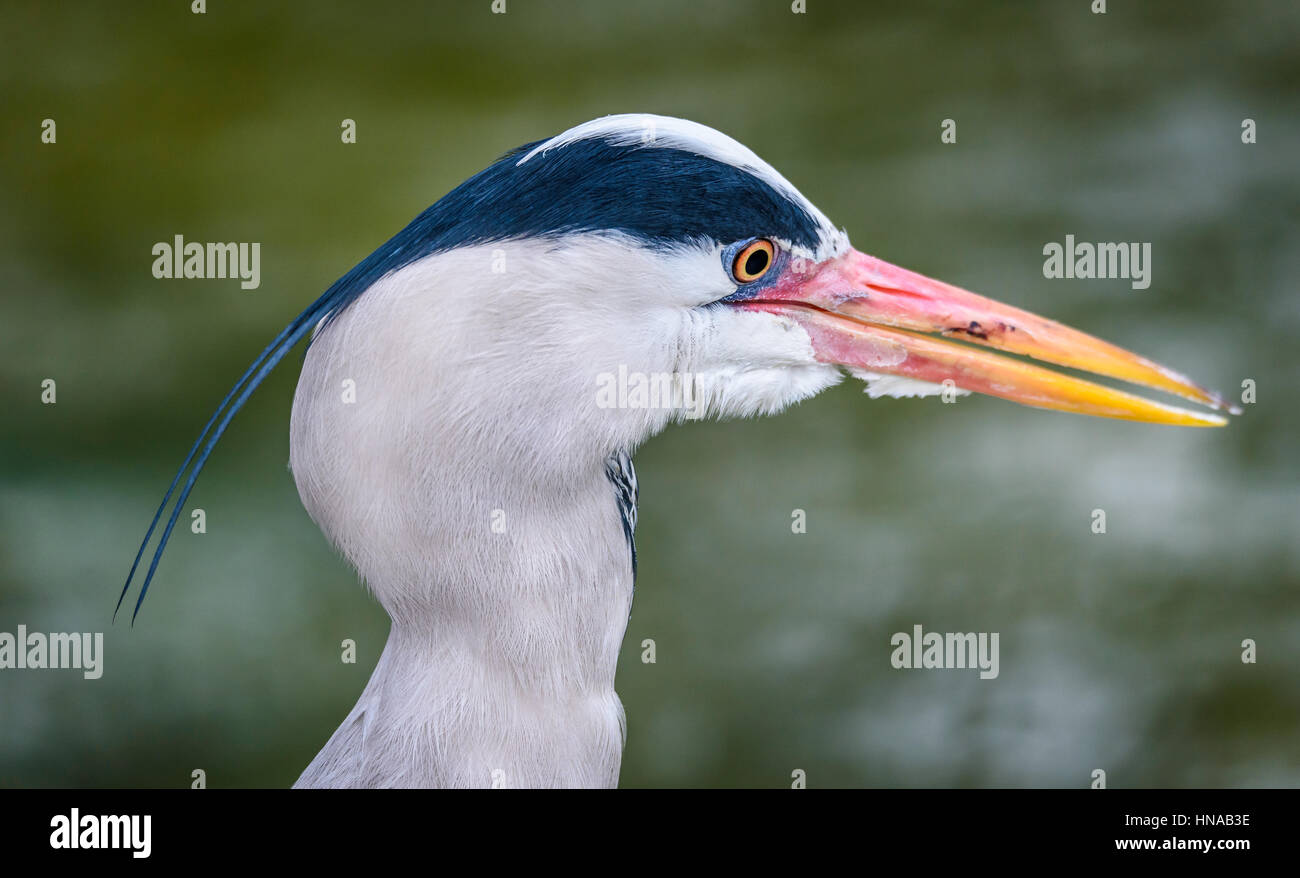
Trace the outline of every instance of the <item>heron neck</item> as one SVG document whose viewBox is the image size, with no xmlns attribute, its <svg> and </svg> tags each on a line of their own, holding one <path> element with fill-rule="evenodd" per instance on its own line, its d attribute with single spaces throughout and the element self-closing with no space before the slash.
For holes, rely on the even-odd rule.
<svg viewBox="0 0 1300 878">
<path fill-rule="evenodd" d="M 652 434 L 664 412 L 598 406 L 594 376 L 627 356 L 602 346 L 610 332 L 599 320 L 565 348 L 563 332 L 540 332 L 527 313 L 546 314 L 551 327 L 564 320 L 557 301 L 601 302 L 599 285 L 576 300 L 568 274 L 540 286 L 520 280 L 544 278 L 555 261 L 552 242 L 510 246 L 509 272 L 488 271 L 496 244 L 433 255 L 383 278 L 318 333 L 308 349 L 294 398 L 289 460 L 304 506 L 328 538 L 350 561 L 394 621 L 383 655 L 356 707 L 299 781 L 304 786 L 525 786 L 608 785 L 616 782 L 622 739 L 622 711 L 614 691 L 614 673 L 631 603 L 633 573 L 621 496 L 607 467 L 611 450 Z"/>
<path fill-rule="evenodd" d="M 353 711 L 299 780 L 299 786 L 615 786 L 624 738 L 622 708 L 614 689 L 615 669 L 632 599 L 632 571 L 620 496 L 603 465 L 586 480 L 572 480 L 566 489 L 497 491 L 503 505 L 470 517 L 487 526 L 457 526 L 442 503 L 433 521 L 422 523 L 417 530 L 430 535 L 401 556 L 419 561 L 417 576 L 396 581 L 384 566 L 368 582 L 392 618 L 392 628 L 378 665 Z M 548 502 L 527 502 L 529 496 L 548 497 Z"/>
</svg>

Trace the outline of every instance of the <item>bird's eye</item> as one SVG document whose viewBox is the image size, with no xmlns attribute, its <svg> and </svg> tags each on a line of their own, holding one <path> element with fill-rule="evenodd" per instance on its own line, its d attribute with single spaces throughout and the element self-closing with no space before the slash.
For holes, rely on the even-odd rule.
<svg viewBox="0 0 1300 878">
<path fill-rule="evenodd" d="M 767 239 L 757 239 L 746 246 L 737 253 L 732 265 L 732 273 L 735 280 L 741 284 L 753 283 L 768 272 L 775 260 L 775 245 Z"/>
</svg>

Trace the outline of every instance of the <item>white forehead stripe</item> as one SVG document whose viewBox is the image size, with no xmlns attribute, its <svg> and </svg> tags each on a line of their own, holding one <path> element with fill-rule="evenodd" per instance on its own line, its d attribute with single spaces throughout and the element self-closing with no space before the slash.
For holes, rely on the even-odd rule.
<svg viewBox="0 0 1300 878">
<path fill-rule="evenodd" d="M 847 240 L 827 217 L 774 168 L 738 141 L 707 126 L 684 119 L 650 114 L 619 114 L 601 117 L 574 127 L 536 146 L 516 162 L 516 167 L 539 155 L 575 142 L 591 139 L 600 139 L 617 146 L 637 146 L 678 149 L 718 161 L 750 173 L 802 207 L 822 229 L 822 242 L 818 256 L 830 255 L 847 246 Z"/>
</svg>

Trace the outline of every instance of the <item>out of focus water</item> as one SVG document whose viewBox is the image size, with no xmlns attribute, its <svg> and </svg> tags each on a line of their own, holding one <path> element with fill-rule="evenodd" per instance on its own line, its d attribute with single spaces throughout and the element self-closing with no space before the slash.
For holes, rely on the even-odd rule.
<svg viewBox="0 0 1300 878">
<path fill-rule="evenodd" d="M 606 112 L 655 112 L 692 118 L 733 134 L 773 163 L 870 253 L 1057 318 L 1165 361 L 1232 395 L 1254 379 L 1259 399 L 1225 431 L 1179 431 L 1041 413 L 991 399 L 870 401 L 852 381 L 775 419 L 675 427 L 640 451 L 640 579 L 618 678 L 629 721 L 623 785 L 782 786 L 801 768 L 812 786 L 893 785 L 1085 786 L 1100 767 L 1111 786 L 1300 784 L 1300 551 L 1297 547 L 1300 222 L 1300 8 L 1289 2 L 1112 4 L 1104 16 L 1074 2 L 841 4 L 815 0 L 797 17 L 784 2 L 510 3 L 503 17 L 482 3 L 214 4 L 200 17 L 180 3 L 70 6 L 16 1 L 0 11 L 0 424 L 0 630 L 106 631 L 106 674 L 92 683 L 69 671 L 0 671 L 0 785 L 187 785 L 198 767 L 213 786 L 290 784 L 352 705 L 382 647 L 388 622 L 304 514 L 285 466 L 293 365 L 269 381 L 237 421 L 204 475 L 193 501 L 208 511 L 208 534 L 177 533 L 138 625 L 108 624 L 117 591 L 154 504 L 209 411 L 268 339 L 327 285 L 441 194 L 509 148 Z M 192 240 L 262 241 L 262 288 L 244 292 L 232 281 L 155 281 L 149 247 L 178 233 Z M 1044 280 L 1042 246 L 1069 233 L 1084 241 L 1151 241 L 1153 284 L 1137 291 L 1124 281 Z M 890 668 L 891 633 L 925 630 L 1000 632 L 1001 676 Z M 340 144 L 341 119 L 358 120 L 358 143 Z M 342 638 L 358 642 L 357 665 L 337 660 Z M 58 380 L 58 404 L 39 404 L 44 378 Z M 39 143 L 43 118 L 57 120 L 57 144 Z M 958 143 L 940 144 L 944 118 L 957 120 Z M 807 510 L 808 533 L 790 533 L 794 508 Z M 1258 143 L 1241 143 L 1242 119 L 1256 119 Z M 1107 510 L 1108 533 L 1091 533 L 1094 508 Z M 640 662 L 643 639 L 656 640 L 657 663 Z M 1245 638 L 1257 642 L 1258 663 L 1240 661 Z"/>
</svg>

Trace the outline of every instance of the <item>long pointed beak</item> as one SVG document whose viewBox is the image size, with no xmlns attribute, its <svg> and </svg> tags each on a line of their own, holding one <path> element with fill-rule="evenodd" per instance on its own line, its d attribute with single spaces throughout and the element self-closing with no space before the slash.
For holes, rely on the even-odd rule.
<svg viewBox="0 0 1300 878">
<path fill-rule="evenodd" d="M 850 250 L 845 255 L 805 268 L 794 265 L 779 281 L 739 306 L 784 315 L 799 323 L 810 335 L 816 357 L 823 362 L 940 384 L 950 379 L 956 387 L 1037 407 L 1119 419 L 1187 426 L 1223 426 L 1226 418 L 1168 405 L 982 349 L 989 348 L 1168 392 L 1235 415 L 1241 410 L 1175 371 L 1064 325 Z"/>
</svg>

